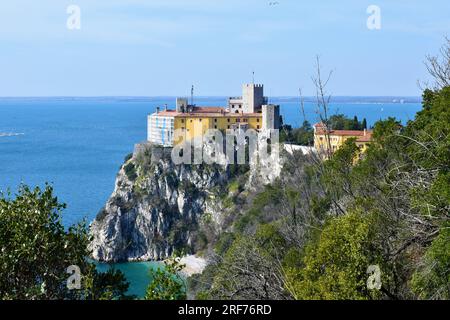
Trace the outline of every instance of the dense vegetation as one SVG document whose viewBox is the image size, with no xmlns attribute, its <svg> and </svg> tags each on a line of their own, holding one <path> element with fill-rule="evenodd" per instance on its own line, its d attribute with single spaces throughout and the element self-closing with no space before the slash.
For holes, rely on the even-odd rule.
<svg viewBox="0 0 450 320">
<path fill-rule="evenodd" d="M 423 98 L 423 110 L 403 129 L 394 118 L 378 122 L 374 129 L 375 140 L 361 161 L 355 164 L 353 160 L 358 150 L 351 140 L 329 160 L 324 162 L 298 154 L 290 158 L 279 181 L 266 187 L 249 200 L 249 207 L 235 222 L 229 233 L 224 233 L 216 245 L 214 263 L 207 268 L 203 275 L 190 280 L 190 287 L 199 298 L 248 299 L 403 299 L 450 299 L 450 293 L 450 113 L 450 86 L 439 90 L 425 90 Z M 381 290 L 368 290 L 368 268 L 372 264 L 381 269 Z"/>
<path fill-rule="evenodd" d="M 53 190 L 49 185 L 43 190 L 37 188 L 33 190 L 23 185 L 16 196 L 0 195 L 0 299 L 125 299 L 128 285 L 123 274 L 119 271 L 111 270 L 105 273 L 96 272 L 95 265 L 86 260 L 90 253 L 87 249 L 89 241 L 88 231 L 84 222 L 65 229 L 61 222 L 61 213 L 65 206 L 59 203 L 57 198 L 53 196 Z M 74 272 L 76 267 L 80 272 L 79 287 Z"/>
<path fill-rule="evenodd" d="M 365 154 L 355 163 L 359 151 L 353 140 L 348 140 L 329 160 L 323 161 L 314 155 L 304 156 L 300 153 L 286 156 L 288 160 L 278 181 L 246 196 L 247 201 L 234 207 L 238 214 L 231 227 L 221 235 L 215 246 L 212 262 L 202 275 L 190 278 L 189 284 L 190 294 L 200 299 L 450 299 L 450 71 L 450 41 L 447 40 L 442 59 L 431 57 L 427 66 L 436 83 L 433 89 L 425 89 L 423 95 L 423 109 L 403 128 L 395 118 L 377 122 L 374 127 L 374 140 Z M 367 129 L 367 122 L 336 115 L 324 120 L 328 127 L 334 129 Z M 283 140 L 301 143 L 296 137 L 296 132 L 311 132 L 310 125 L 306 123 L 300 131 L 295 131 L 285 126 Z M 326 99 L 318 95 L 318 106 L 326 110 Z M 321 86 L 320 72 L 314 83 Z"/>
<path fill-rule="evenodd" d="M 289 143 L 306 146 L 312 146 L 314 141 L 314 134 L 313 129 L 311 125 L 308 121 L 304 121 L 300 128 L 294 128 L 290 125 L 283 125 L 280 131 L 280 142 Z"/>
<path fill-rule="evenodd" d="M 333 129 L 334 130 L 361 130 L 368 129 L 367 125 L 367 121 L 365 118 L 361 121 L 359 121 L 357 116 L 355 115 L 353 119 L 348 118 L 344 115 L 342 114 L 335 114 L 337 115 L 333 115 L 328 119 L 329 125 L 329 127 Z"/>
</svg>

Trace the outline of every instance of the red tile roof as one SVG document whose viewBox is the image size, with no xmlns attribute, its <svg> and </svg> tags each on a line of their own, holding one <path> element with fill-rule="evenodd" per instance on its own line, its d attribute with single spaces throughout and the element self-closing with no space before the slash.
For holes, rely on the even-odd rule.
<svg viewBox="0 0 450 320">
<path fill-rule="evenodd" d="M 329 130 L 328 133 L 329 135 L 346 136 L 352 136 L 357 137 L 364 136 L 365 134 L 365 132 L 364 131 L 354 130 Z M 318 135 L 323 135 L 325 134 L 325 130 L 322 130 L 320 129 L 316 131 Z M 370 133 L 370 131 L 366 131 L 366 135 L 369 133 Z"/>
<path fill-rule="evenodd" d="M 194 107 L 193 112 L 194 113 L 220 113 L 225 111 L 225 109 L 221 107 Z"/>
<path fill-rule="evenodd" d="M 174 110 L 165 110 L 163 111 L 159 111 L 158 114 L 160 116 L 175 116 L 179 113 Z"/>
<path fill-rule="evenodd" d="M 372 136 L 373 132 L 372 131 L 368 131 L 365 133 L 367 134 L 360 137 L 355 141 L 359 142 L 368 142 L 372 141 Z"/>
<path fill-rule="evenodd" d="M 231 117 L 260 117 L 263 115 L 260 113 L 235 113 L 227 112 L 226 108 L 218 107 L 194 107 L 193 111 L 188 113 L 189 112 L 182 113 L 175 110 L 165 110 L 158 113 L 159 116 L 180 117 L 224 117 L 222 116 Z"/>
<path fill-rule="evenodd" d="M 357 142 L 369 142 L 372 140 L 372 136 L 373 132 L 370 130 L 328 130 L 328 134 L 330 135 L 339 136 L 343 136 L 358 137 Z M 326 131 L 324 126 L 322 123 L 318 123 L 313 126 L 316 128 L 316 134 L 321 135 L 325 135 Z"/>
</svg>

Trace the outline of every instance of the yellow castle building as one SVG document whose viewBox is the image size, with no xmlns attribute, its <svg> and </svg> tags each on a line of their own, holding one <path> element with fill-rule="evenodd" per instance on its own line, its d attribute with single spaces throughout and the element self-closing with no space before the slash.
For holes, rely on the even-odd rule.
<svg viewBox="0 0 450 320">
<path fill-rule="evenodd" d="M 188 103 L 188 98 L 176 98 L 176 110 L 163 109 L 157 108 L 156 112 L 148 116 L 148 141 L 160 145 L 167 147 L 171 147 L 181 142 L 195 138 L 204 135 L 207 130 L 212 129 L 220 130 L 224 131 L 229 130 L 242 130 L 253 129 L 257 131 L 271 129 L 279 129 L 280 123 L 280 109 L 278 105 L 268 104 L 268 99 L 264 96 L 263 89 L 263 85 L 255 84 L 245 84 L 243 87 L 243 93 L 242 97 L 229 97 L 227 107 L 198 106 Z"/>
<path fill-rule="evenodd" d="M 329 153 L 331 147 L 331 153 L 336 152 L 345 142 L 347 140 L 351 138 L 356 138 L 355 142 L 362 154 L 366 151 L 368 146 L 372 140 L 372 136 L 373 132 L 369 130 L 338 130 L 326 129 L 326 126 L 322 123 L 318 123 L 314 125 L 314 144 L 315 148 L 319 154 L 325 155 Z"/>
</svg>

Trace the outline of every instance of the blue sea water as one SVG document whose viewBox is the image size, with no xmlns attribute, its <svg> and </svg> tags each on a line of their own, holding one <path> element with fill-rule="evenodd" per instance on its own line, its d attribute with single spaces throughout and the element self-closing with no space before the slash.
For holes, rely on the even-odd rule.
<svg viewBox="0 0 450 320">
<path fill-rule="evenodd" d="M 126 155 L 132 152 L 134 144 L 146 140 L 146 120 L 148 114 L 154 112 L 157 106 L 165 106 L 174 107 L 175 98 L 168 97 L 152 98 L 0 98 L 0 191 L 16 191 L 21 182 L 31 186 L 44 186 L 45 182 L 52 183 L 59 200 L 68 205 L 63 215 L 63 223 L 67 226 L 85 219 L 90 223 L 112 193 L 116 174 Z M 350 117 L 357 115 L 359 119 L 366 118 L 370 126 L 378 120 L 392 116 L 400 119 L 403 123 L 414 118 L 416 112 L 421 109 L 420 98 L 384 97 L 371 98 L 365 97 L 347 98 L 343 97 L 334 99 L 330 106 L 330 114 L 342 113 Z M 116 265 L 124 271 L 131 282 L 130 293 L 142 296 L 149 280 L 147 275 L 149 268 L 154 268 L 158 264 L 150 263 L 127 264 Z M 303 121 L 298 98 L 270 98 L 270 102 L 280 104 L 284 122 L 298 127 Z M 220 97 L 195 99 L 198 105 L 218 106 L 225 105 L 227 99 Z M 308 98 L 305 104 L 306 119 L 312 123 L 318 120 L 315 104 Z"/>
<path fill-rule="evenodd" d="M 124 263 L 109 264 L 101 263 L 97 264 L 97 270 L 100 272 L 105 272 L 111 268 L 122 271 L 125 275 L 130 285 L 128 292 L 128 294 L 137 296 L 137 297 L 141 298 L 145 296 L 146 290 L 149 284 L 152 280 L 150 270 L 155 270 L 158 268 L 163 268 L 164 263 L 158 262 L 128 262 Z"/>
</svg>

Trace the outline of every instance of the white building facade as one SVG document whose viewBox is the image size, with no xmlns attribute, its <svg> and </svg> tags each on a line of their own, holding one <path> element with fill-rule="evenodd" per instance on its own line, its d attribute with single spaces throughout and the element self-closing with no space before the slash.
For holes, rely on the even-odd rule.
<svg viewBox="0 0 450 320">
<path fill-rule="evenodd" d="M 148 130 L 147 137 L 148 141 L 152 142 L 156 144 L 161 145 L 165 147 L 169 147 L 173 146 L 174 124 L 174 117 L 166 116 L 159 116 L 157 111 L 157 113 L 148 116 Z"/>
</svg>

